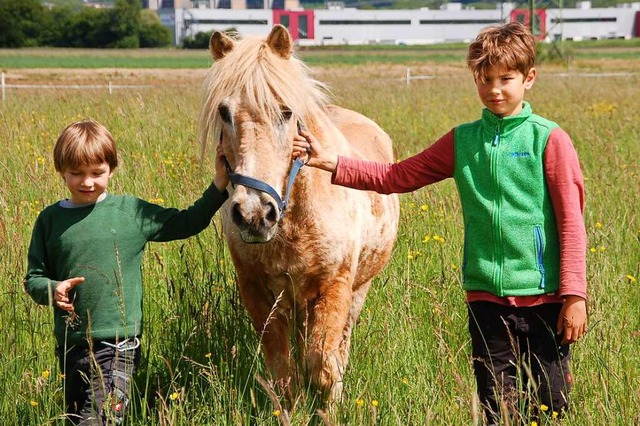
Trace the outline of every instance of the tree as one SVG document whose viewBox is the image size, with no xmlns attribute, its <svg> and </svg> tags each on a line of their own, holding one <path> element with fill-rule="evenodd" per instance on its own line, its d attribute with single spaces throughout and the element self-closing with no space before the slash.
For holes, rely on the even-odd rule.
<svg viewBox="0 0 640 426">
<path fill-rule="evenodd" d="M 119 35 L 113 30 L 111 11 L 105 9 L 83 8 L 80 12 L 76 13 L 71 16 L 69 27 L 65 30 L 64 41 L 62 46 L 75 47 L 102 48 L 114 46 L 119 39 Z"/>
<path fill-rule="evenodd" d="M 39 0 L 0 0 L 0 46 L 13 48 L 24 47 L 37 46 L 40 33 L 40 28 L 44 25 L 45 11 Z"/>
<path fill-rule="evenodd" d="M 164 26 L 162 24 L 157 14 L 150 10 L 143 10 L 140 15 L 140 19 L 138 35 L 139 35 L 140 47 L 161 47 L 168 46 L 171 42 L 171 35 L 169 30 Z"/>
<path fill-rule="evenodd" d="M 141 5 L 141 0 L 116 0 L 115 6 L 112 10 L 113 26 L 113 31 L 117 36 L 117 41 L 113 47 L 130 48 L 135 48 L 139 47 L 139 38 L 138 31 L 140 23 Z"/>
</svg>

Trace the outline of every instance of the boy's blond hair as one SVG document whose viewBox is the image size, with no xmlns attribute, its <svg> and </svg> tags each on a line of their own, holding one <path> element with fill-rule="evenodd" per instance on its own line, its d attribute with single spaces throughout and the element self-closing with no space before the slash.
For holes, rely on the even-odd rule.
<svg viewBox="0 0 640 426">
<path fill-rule="evenodd" d="M 468 49 L 467 64 L 477 81 L 486 75 L 494 67 L 520 71 L 525 77 L 534 66 L 536 58 L 536 41 L 530 31 L 523 25 L 517 22 L 513 22 L 502 25 L 488 27 L 480 31 L 475 41 L 471 43 Z"/>
<path fill-rule="evenodd" d="M 75 169 L 82 165 L 108 163 L 112 172 L 117 167 L 118 163 L 116 143 L 110 132 L 101 124 L 93 120 L 88 119 L 72 123 L 63 130 L 58 138 L 54 148 L 54 165 L 57 172 L 62 173 L 69 169 Z"/>
</svg>

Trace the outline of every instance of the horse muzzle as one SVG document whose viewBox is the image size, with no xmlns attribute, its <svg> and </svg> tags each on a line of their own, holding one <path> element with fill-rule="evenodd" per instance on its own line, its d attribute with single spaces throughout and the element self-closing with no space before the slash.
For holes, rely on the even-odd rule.
<svg viewBox="0 0 640 426">
<path fill-rule="evenodd" d="M 247 191 L 243 188 L 239 188 L 231 199 L 230 212 L 231 222 L 238 228 L 239 234 L 243 242 L 248 243 L 265 243 L 270 241 L 275 235 L 278 229 L 278 223 L 280 219 L 280 210 L 272 198 L 265 194 L 255 191 Z"/>
</svg>

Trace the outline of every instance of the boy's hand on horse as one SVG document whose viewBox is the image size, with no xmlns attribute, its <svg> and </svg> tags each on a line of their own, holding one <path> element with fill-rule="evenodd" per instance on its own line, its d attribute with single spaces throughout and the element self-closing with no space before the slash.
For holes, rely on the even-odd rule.
<svg viewBox="0 0 640 426">
<path fill-rule="evenodd" d="M 219 191 L 223 192 L 229 183 L 229 178 L 228 174 L 224 160 L 225 160 L 224 150 L 223 149 L 221 141 L 217 146 L 216 150 L 215 171 L 214 184 Z"/>
<path fill-rule="evenodd" d="M 328 171 L 332 173 L 335 171 L 337 164 L 338 156 L 326 152 L 320 143 L 312 134 L 305 130 L 300 130 L 300 132 L 294 136 L 292 157 L 296 158 L 300 157 L 304 160 L 306 165 Z"/>
<path fill-rule="evenodd" d="M 55 305 L 59 308 L 68 312 L 73 312 L 74 308 L 73 304 L 69 298 L 69 292 L 77 285 L 83 282 L 86 279 L 83 277 L 75 277 L 59 282 L 55 288 L 54 295 Z"/>
<path fill-rule="evenodd" d="M 579 296 L 570 295 L 566 297 L 557 322 L 557 335 L 564 333 L 562 344 L 573 343 L 577 342 L 580 338 L 584 336 L 588 329 L 587 324 L 587 311 L 585 299 Z"/>
</svg>

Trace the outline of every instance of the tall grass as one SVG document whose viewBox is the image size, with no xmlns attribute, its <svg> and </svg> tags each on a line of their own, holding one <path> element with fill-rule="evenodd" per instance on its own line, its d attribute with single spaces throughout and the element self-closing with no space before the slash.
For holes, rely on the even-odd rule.
<svg viewBox="0 0 640 426">
<path fill-rule="evenodd" d="M 7 425 L 37 425 L 54 423 L 61 412 L 61 380 L 55 357 L 51 308 L 36 306 L 21 289 L 31 228 L 40 209 L 67 195 L 61 180 L 54 172 L 51 153 L 56 136 L 70 121 L 89 116 L 106 124 L 118 141 L 122 163 L 111 183 L 111 192 L 136 195 L 169 206 L 186 207 L 202 192 L 213 175 L 210 161 L 200 166 L 195 139 L 195 120 L 200 102 L 199 83 L 192 86 L 135 89 L 127 92 L 10 91 L 0 110 L 0 240 L 0 419 Z M 462 236 L 460 208 L 453 182 L 446 181 L 401 197 L 401 219 L 398 240 L 391 263 L 374 283 L 353 336 L 351 361 L 345 377 L 344 401 L 325 415 L 336 425 L 473 425 L 475 387 L 471 365 L 464 299 L 459 277 Z M 574 390 L 566 425 L 633 425 L 640 416 L 640 228 L 638 213 L 640 139 L 640 86 L 637 76 L 594 78 L 565 78 L 542 72 L 529 98 L 535 111 L 556 121 L 571 134 L 579 154 L 587 186 L 588 275 L 591 332 L 573 348 Z M 282 417 L 254 376 L 267 376 L 257 340 L 234 286 L 234 273 L 216 216 L 213 225 L 191 240 L 149 245 L 144 262 L 144 312 L 143 361 L 138 375 L 130 425 L 277 425 Z M 456 124 L 478 118 L 480 107 L 469 75 L 454 64 L 435 79 L 406 83 L 380 78 L 392 70 L 371 66 L 357 68 L 357 74 L 341 68 L 322 69 L 321 78 L 332 85 L 337 103 L 362 112 L 376 120 L 393 137 L 398 158 L 420 151 Z M 292 424 L 322 424 L 313 392 L 309 392 L 290 414 Z"/>
</svg>

